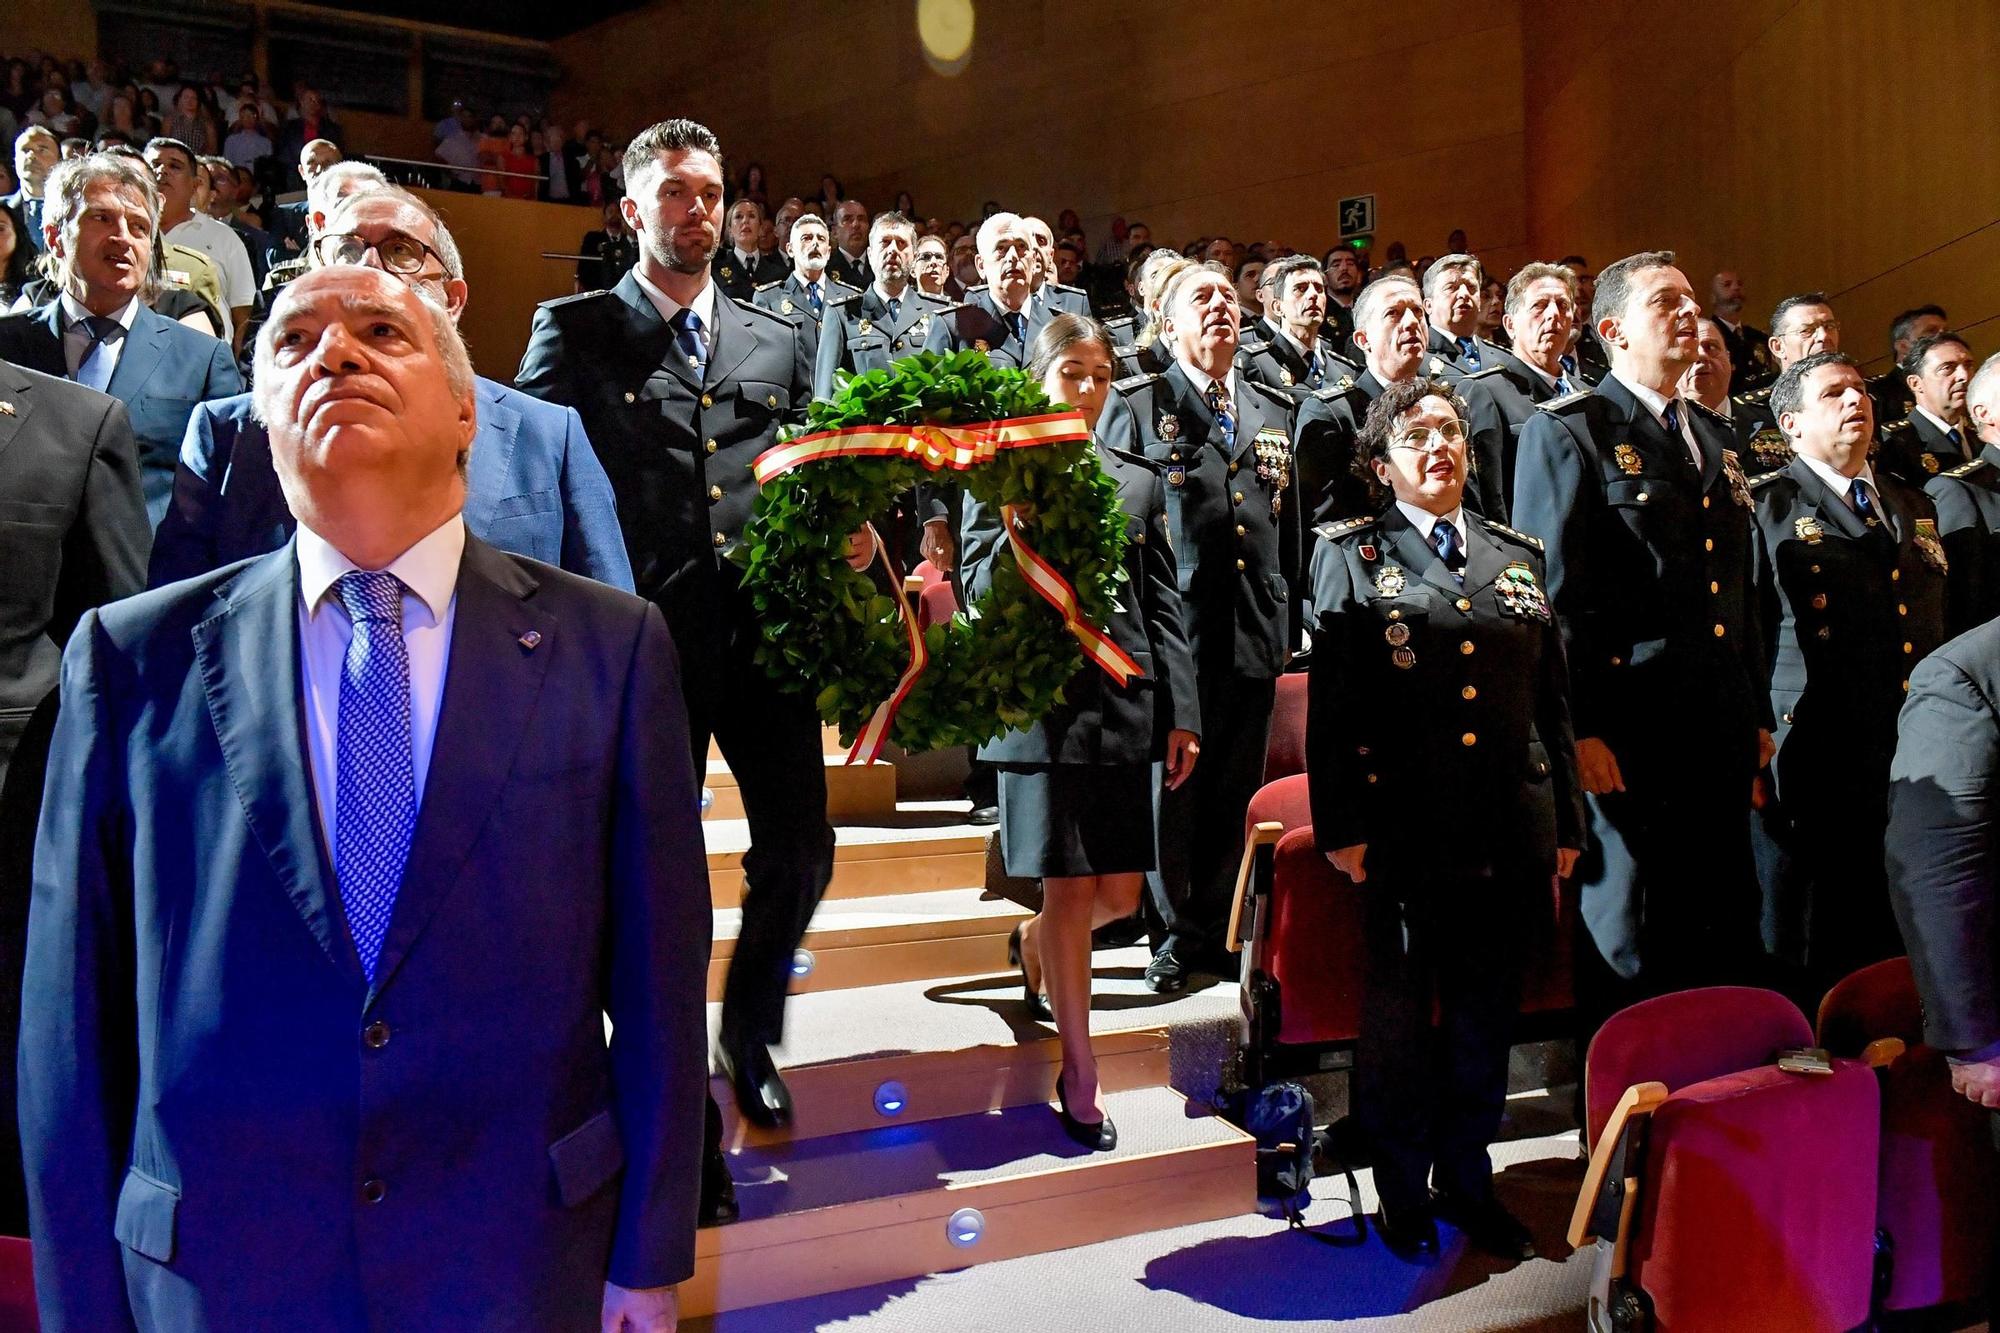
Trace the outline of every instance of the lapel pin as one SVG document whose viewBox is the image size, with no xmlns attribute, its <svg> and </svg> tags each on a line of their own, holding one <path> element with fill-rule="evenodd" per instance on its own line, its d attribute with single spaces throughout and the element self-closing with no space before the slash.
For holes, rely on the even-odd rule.
<svg viewBox="0 0 2000 1333">
<path fill-rule="evenodd" d="M 11 417 L 17 413 L 15 407 L 10 401 L 0 400 L 0 415 Z"/>
<path fill-rule="evenodd" d="M 518 641 L 524 649 L 531 651 L 537 647 L 543 639 L 539 631 L 530 630 L 520 636 Z"/>
</svg>

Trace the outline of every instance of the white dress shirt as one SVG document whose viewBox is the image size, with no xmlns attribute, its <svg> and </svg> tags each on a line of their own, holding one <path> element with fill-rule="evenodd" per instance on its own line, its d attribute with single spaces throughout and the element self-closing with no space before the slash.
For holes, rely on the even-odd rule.
<svg viewBox="0 0 2000 1333">
<path fill-rule="evenodd" d="M 1846 477 L 1822 460 L 1801 453 L 1797 455 L 1823 483 L 1853 509 L 1850 493 L 1854 479 L 1865 483 L 1869 497 L 1878 517 L 1886 518 L 1878 487 L 1872 474 L 1872 467 L 1864 461 L 1861 471 L 1855 478 Z"/>
<path fill-rule="evenodd" d="M 91 346 L 93 336 L 83 321 L 92 317 L 91 312 L 66 291 L 61 298 L 62 316 L 64 323 L 63 345 L 69 378 L 74 379 Z M 136 319 L 139 303 L 136 295 L 124 308 L 110 316 L 122 326 L 128 335 Z M 102 354 L 109 358 L 109 373 L 114 373 L 126 342 L 126 338 L 117 338 L 106 344 Z"/>
<path fill-rule="evenodd" d="M 714 325 L 715 287 L 713 281 L 704 281 L 693 299 L 686 308 L 691 309 L 699 321 L 704 338 L 712 354 Z M 647 278 L 642 267 L 635 266 L 631 271 L 644 293 L 666 323 L 671 324 L 682 305 L 664 293 Z"/>
<path fill-rule="evenodd" d="M 1220 382 L 1214 380 L 1208 374 L 1186 361 L 1179 361 L 1180 368 L 1206 404 L 1211 385 L 1220 383 L 1232 417 L 1240 423 L 1241 415 L 1238 409 L 1234 368 L 1234 362 Z"/>
<path fill-rule="evenodd" d="M 1653 391 L 1625 380 L 1614 371 L 1612 375 L 1655 417 L 1656 422 L 1665 428 L 1664 412 L 1669 399 Z M 1699 468 L 1704 462 L 1701 451 L 1693 435 L 1688 407 L 1685 402 L 1679 402 L 1679 433 L 1689 449 L 1694 464 Z"/>
<path fill-rule="evenodd" d="M 1972 457 L 1976 451 L 1969 449 L 1969 432 L 1954 426 L 1919 405 L 1912 405 L 1912 415 L 1920 415 L 1929 421 L 1941 436 L 1949 439 L 1951 431 L 1958 430 L 1960 454 L 1968 458 Z"/>
<path fill-rule="evenodd" d="M 1458 551 L 1469 554 L 1465 516 L 1462 505 L 1445 515 L 1436 515 L 1399 499 L 1395 502 L 1396 506 L 1418 531 L 1427 545 L 1432 545 L 1432 535 L 1435 525 L 1441 521 L 1449 524 L 1456 531 Z"/>
<path fill-rule="evenodd" d="M 301 522 L 297 530 L 300 658 L 310 770 L 326 847 L 337 847 L 336 802 L 339 695 L 345 657 L 352 637 L 352 624 L 334 584 L 341 576 L 360 567 Z M 385 567 L 403 583 L 403 628 L 411 675 L 411 733 L 416 803 L 421 808 L 448 666 L 455 611 L 455 593 L 465 541 L 463 518 L 456 514 Z"/>
</svg>

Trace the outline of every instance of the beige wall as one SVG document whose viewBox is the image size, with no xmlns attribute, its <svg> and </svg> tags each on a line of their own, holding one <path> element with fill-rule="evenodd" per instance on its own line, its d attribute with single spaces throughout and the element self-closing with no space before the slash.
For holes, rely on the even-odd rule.
<svg viewBox="0 0 2000 1333">
<path fill-rule="evenodd" d="M 1650 245 L 1677 248 L 1703 296 L 1717 267 L 1736 267 L 1749 287 L 1751 319 L 1761 326 L 1782 294 L 1819 287 L 1833 294 L 1847 350 L 1887 366 L 1886 325 L 1897 309 L 1939 301 L 1983 354 L 2000 344 L 2000 147 L 1986 112 L 2000 102 L 2000 6 L 1981 0 L 1688 0 L 1674 7 L 1603 5 L 1600 0 L 1548 0 L 1535 6 L 1525 39 L 1526 215 L 1530 244 L 1546 255 L 1579 250 L 1597 264 Z"/>
<path fill-rule="evenodd" d="M 976 217 L 985 198 L 1049 214 L 1073 206 L 1097 241 L 1114 212 L 1151 223 L 1158 237 L 1185 238 L 1219 231 L 1319 250 L 1338 238 L 1333 205 L 1345 193 L 1377 194 L 1380 241 L 1404 239 L 1412 254 L 1439 251 L 1450 229 L 1463 226 L 1480 249 L 1510 264 L 1524 255 L 1520 4 L 1511 0 L 1468 8 L 1454 0 L 1328 5 L 1317 0 L 1265 0 L 1219 6 L 1210 0 L 1083 4 L 1068 0 L 991 0 L 983 5 L 970 63 L 954 78 L 931 71 L 917 45 L 912 0 L 737 0 L 727 5 L 661 4 L 599 24 L 555 45 L 570 77 L 555 101 L 567 121 L 584 115 L 622 135 L 652 119 L 684 114 L 706 121 L 722 139 L 733 169 L 760 159 L 781 191 L 816 189 L 822 170 L 840 176 L 851 195 L 879 209 L 907 188 L 927 216 Z"/>
<path fill-rule="evenodd" d="M 95 57 L 98 42 L 95 10 L 87 0 L 9 0 L 4 9 L 8 54 L 25 54 L 29 51 L 45 52 L 65 59 Z"/>
<path fill-rule="evenodd" d="M 526 343 L 534 310 L 539 302 L 572 293 L 575 262 L 540 259 L 541 252 L 575 253 L 584 232 L 600 225 L 596 209 L 437 191 L 417 191 L 442 213 L 461 249 L 471 298 L 461 322 L 477 372 L 504 383 L 512 381 Z"/>
</svg>

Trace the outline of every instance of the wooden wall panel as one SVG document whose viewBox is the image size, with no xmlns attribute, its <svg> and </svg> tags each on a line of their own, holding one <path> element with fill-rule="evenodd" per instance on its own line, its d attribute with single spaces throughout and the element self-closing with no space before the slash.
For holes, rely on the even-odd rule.
<svg viewBox="0 0 2000 1333">
<path fill-rule="evenodd" d="M 540 259 L 541 251 L 575 253 L 584 232 L 599 225 L 597 210 L 575 206 L 530 202 L 443 191 L 418 190 L 445 218 L 462 252 L 471 297 L 461 323 L 476 371 L 488 378 L 511 384 L 525 348 L 534 309 L 540 302 L 571 293 L 575 263 Z"/>
</svg>

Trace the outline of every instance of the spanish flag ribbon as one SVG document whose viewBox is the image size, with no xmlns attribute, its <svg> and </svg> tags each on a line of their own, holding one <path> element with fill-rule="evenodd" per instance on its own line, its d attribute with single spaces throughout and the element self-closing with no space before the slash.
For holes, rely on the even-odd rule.
<svg viewBox="0 0 2000 1333">
<path fill-rule="evenodd" d="M 770 449 L 757 459 L 753 473 L 761 485 L 811 462 L 840 457 L 913 457 L 930 469 L 968 470 L 992 460 L 1002 450 L 1090 439 L 1090 432 L 1081 414 L 1072 411 L 1027 418 L 960 425 L 922 424 L 910 426 L 863 425 L 809 434 Z M 1068 632 L 1077 640 L 1085 655 L 1122 687 L 1141 670 L 1124 650 L 1084 618 L 1073 586 L 1026 542 L 1022 516 L 1010 505 L 1002 515 L 1024 581 L 1059 613 Z M 892 694 L 880 703 L 861 729 L 845 760 L 849 764 L 874 762 L 886 743 L 896 714 L 929 663 L 922 633 L 904 599 L 897 597 L 898 614 L 909 644 L 910 659 Z M 893 573 L 894 568 L 878 540 L 877 555 Z"/>
</svg>

